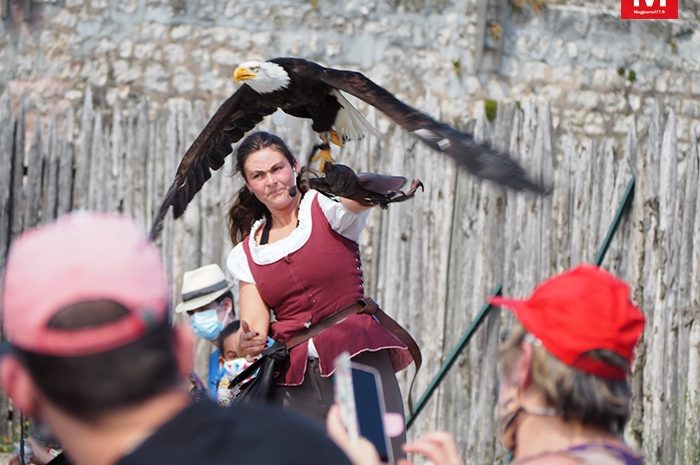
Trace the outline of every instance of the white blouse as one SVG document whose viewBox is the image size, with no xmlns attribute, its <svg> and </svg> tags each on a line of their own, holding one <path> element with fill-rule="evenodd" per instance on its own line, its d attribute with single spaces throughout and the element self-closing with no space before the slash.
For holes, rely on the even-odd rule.
<svg viewBox="0 0 700 465">
<path fill-rule="evenodd" d="M 271 264 L 300 249 L 309 240 L 312 230 L 312 221 L 311 210 L 313 199 L 318 196 L 319 205 L 333 230 L 345 237 L 355 242 L 359 242 L 360 235 L 366 224 L 369 214 L 369 209 L 356 213 L 346 208 L 338 201 L 331 199 L 315 190 L 309 190 L 303 197 L 299 207 L 299 225 L 286 237 L 272 243 L 260 245 L 255 242 L 255 234 L 266 222 L 265 218 L 259 219 L 253 224 L 248 240 L 252 259 L 256 264 L 261 265 Z M 229 254 L 226 263 L 229 272 L 240 281 L 255 284 L 243 246 L 242 242 L 236 245 Z"/>
</svg>

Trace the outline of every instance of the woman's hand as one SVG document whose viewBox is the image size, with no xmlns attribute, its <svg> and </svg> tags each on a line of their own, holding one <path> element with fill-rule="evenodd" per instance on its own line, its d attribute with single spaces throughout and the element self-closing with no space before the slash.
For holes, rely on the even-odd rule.
<svg viewBox="0 0 700 465">
<path fill-rule="evenodd" d="M 351 438 L 341 421 L 339 405 L 335 404 L 330 409 L 326 420 L 326 424 L 328 433 L 331 438 L 350 459 L 354 465 L 382 465 L 379 456 L 373 444 L 362 436 L 355 439 Z"/>
<path fill-rule="evenodd" d="M 414 442 L 405 444 L 403 449 L 408 453 L 422 455 L 435 465 L 464 465 L 464 464 L 453 436 L 449 433 L 445 432 L 432 432 L 424 435 Z M 400 460 L 397 465 L 412 465 L 411 461 L 405 460 Z"/>
<path fill-rule="evenodd" d="M 245 320 L 240 320 L 240 327 L 238 333 L 238 346 L 237 351 L 241 356 L 245 356 L 248 361 L 252 361 L 266 349 L 266 338 L 259 335 L 260 334 L 251 330 L 248 324 Z"/>
</svg>

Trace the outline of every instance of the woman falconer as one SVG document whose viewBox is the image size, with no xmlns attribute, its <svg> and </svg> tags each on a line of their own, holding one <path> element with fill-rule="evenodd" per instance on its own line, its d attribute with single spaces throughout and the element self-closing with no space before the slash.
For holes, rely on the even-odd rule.
<svg viewBox="0 0 700 465">
<path fill-rule="evenodd" d="M 236 154 L 237 168 L 246 184 L 239 191 L 229 212 L 229 234 L 234 246 L 227 260 L 229 271 L 240 281 L 240 309 L 242 324 L 239 345 L 248 357 L 263 352 L 268 334 L 277 341 L 285 342 L 293 335 L 357 302 L 364 297 L 363 274 L 358 240 L 368 218 L 368 206 L 350 198 L 328 196 L 310 188 L 305 192 L 297 188 L 298 163 L 285 143 L 278 136 L 258 131 L 239 143 Z M 354 314 L 291 350 L 287 369 L 278 377 L 272 398 L 275 403 L 323 421 L 333 401 L 333 361 L 341 352 L 348 351 L 355 361 L 375 367 L 380 372 L 387 411 L 403 414 L 403 403 L 395 373 L 410 364 L 412 359 L 406 345 L 368 314 Z M 399 447 L 405 437 L 395 438 L 395 456 L 404 456 Z M 270 310 L 275 318 L 271 324 Z"/>
</svg>

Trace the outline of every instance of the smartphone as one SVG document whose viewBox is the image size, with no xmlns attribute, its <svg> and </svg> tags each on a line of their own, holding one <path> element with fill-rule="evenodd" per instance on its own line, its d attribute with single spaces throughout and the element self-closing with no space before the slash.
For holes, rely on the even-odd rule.
<svg viewBox="0 0 700 465">
<path fill-rule="evenodd" d="M 340 407 L 341 418 L 350 436 L 355 438 L 361 435 L 370 441 L 376 449 L 383 463 L 392 465 L 394 463 L 389 439 L 385 433 L 384 422 L 385 407 L 380 375 L 375 368 L 350 361 L 350 354 L 342 353 L 335 361 L 335 372 L 334 376 L 335 398 Z"/>
</svg>

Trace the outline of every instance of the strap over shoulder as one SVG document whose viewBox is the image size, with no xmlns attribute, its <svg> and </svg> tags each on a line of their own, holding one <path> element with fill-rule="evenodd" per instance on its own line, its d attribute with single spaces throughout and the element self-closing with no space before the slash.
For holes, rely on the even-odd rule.
<svg viewBox="0 0 700 465">
<path fill-rule="evenodd" d="M 415 371 L 409 388 L 408 397 L 409 414 L 413 414 L 413 410 L 412 391 L 417 375 L 422 364 L 422 355 L 419 347 L 417 343 L 406 329 L 384 312 L 381 309 L 375 301 L 367 297 L 362 300 L 366 302 L 366 307 L 364 313 L 372 314 L 383 327 L 390 332 L 406 346 L 413 359 L 415 366 Z"/>
</svg>

